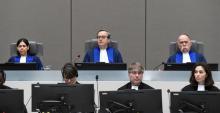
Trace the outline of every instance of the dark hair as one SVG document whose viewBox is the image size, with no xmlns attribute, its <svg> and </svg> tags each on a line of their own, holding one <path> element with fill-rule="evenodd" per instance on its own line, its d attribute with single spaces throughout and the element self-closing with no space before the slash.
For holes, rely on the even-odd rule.
<svg viewBox="0 0 220 113">
<path fill-rule="evenodd" d="M 21 42 L 24 42 L 29 48 L 29 42 L 26 38 L 22 38 L 18 40 L 16 44 L 17 48 Z M 17 55 L 21 55 L 20 54 L 17 50 Z M 30 47 L 29 50 L 26 52 L 29 53 Z"/>
<path fill-rule="evenodd" d="M 205 80 L 205 84 L 203 85 L 208 86 L 212 86 L 214 83 L 212 76 L 211 70 L 210 69 L 208 65 L 209 64 L 204 63 L 200 62 L 202 63 L 196 63 L 193 67 L 191 72 L 190 83 L 193 85 L 198 85 L 198 83 L 195 79 L 194 72 L 195 74 L 195 68 L 199 66 L 201 66 L 205 71 L 207 76 Z"/>
<path fill-rule="evenodd" d="M 103 31 L 107 32 L 108 36 L 107 37 L 109 40 L 111 38 L 111 34 L 106 30 L 100 29 L 102 30 L 99 30 L 96 34 L 98 39 L 98 33 Z"/>
<path fill-rule="evenodd" d="M 4 81 L 0 81 L 0 85 L 2 85 L 6 80 L 6 75 L 4 71 L 5 70 L 1 70 L 0 68 L 0 76 L 2 76 L 3 80 Z"/>
<path fill-rule="evenodd" d="M 70 79 L 74 77 L 78 77 L 78 72 L 76 67 L 71 63 L 68 63 L 64 64 L 64 65 L 61 70 L 62 74 L 62 77 L 68 79 Z"/>
</svg>

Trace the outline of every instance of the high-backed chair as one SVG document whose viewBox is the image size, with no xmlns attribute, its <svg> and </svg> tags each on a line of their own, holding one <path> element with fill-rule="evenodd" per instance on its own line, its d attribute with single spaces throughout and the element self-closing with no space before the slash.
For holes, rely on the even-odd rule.
<svg viewBox="0 0 220 113">
<path fill-rule="evenodd" d="M 197 40 L 192 40 L 192 45 L 191 50 L 197 52 L 201 54 L 203 54 L 204 50 L 204 46 L 203 42 L 195 41 Z M 172 55 L 176 53 L 179 49 L 177 43 L 175 42 L 170 42 L 169 47 L 169 54 Z"/>
<path fill-rule="evenodd" d="M 85 43 L 85 52 L 86 52 L 94 48 L 94 47 L 98 47 L 97 39 L 88 39 L 90 40 L 86 40 Z M 118 42 L 113 40 L 111 40 L 109 44 L 109 47 L 112 47 L 117 49 L 118 47 Z"/>
<path fill-rule="evenodd" d="M 37 57 L 42 57 L 43 55 L 43 44 L 42 43 L 38 43 L 34 41 L 29 41 L 29 48 L 30 46 L 29 54 L 39 56 Z M 10 55 L 12 56 L 16 56 L 17 54 L 17 47 L 16 43 L 11 43 L 10 46 Z"/>
</svg>

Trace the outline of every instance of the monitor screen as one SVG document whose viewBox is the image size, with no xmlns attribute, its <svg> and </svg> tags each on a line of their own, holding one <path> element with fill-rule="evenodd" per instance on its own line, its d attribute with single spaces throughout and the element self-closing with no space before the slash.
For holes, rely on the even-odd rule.
<svg viewBox="0 0 220 113">
<path fill-rule="evenodd" d="M 93 84 L 78 84 L 73 86 L 69 86 L 65 84 L 32 84 L 32 111 L 35 112 L 60 112 L 64 113 L 81 112 L 94 112 L 94 86 Z"/>
<path fill-rule="evenodd" d="M 189 91 L 185 91 L 183 92 L 171 92 L 170 95 L 170 109 L 171 113 L 219 113 L 220 111 L 220 106 L 219 108 L 220 102 L 220 92 L 207 92 Z"/>
<path fill-rule="evenodd" d="M 75 67 L 76 66 L 78 70 L 127 70 L 127 64 L 125 63 L 104 63 L 100 62 L 102 63 L 75 63 Z"/>
<path fill-rule="evenodd" d="M 196 63 L 184 63 L 180 64 L 172 63 L 164 63 L 164 70 L 171 71 L 188 71 L 192 70 L 192 69 L 195 64 Z M 218 64 L 216 63 L 210 63 L 208 64 L 212 72 L 213 71 L 218 71 Z"/>
<path fill-rule="evenodd" d="M 103 113 L 162 113 L 162 101 L 161 90 L 148 89 L 143 89 L 145 90 L 129 90 L 111 91 L 100 91 L 100 112 Z"/>
<path fill-rule="evenodd" d="M 24 107 L 23 90 L 13 89 L 0 89 L 0 113 L 24 113 Z"/>
<path fill-rule="evenodd" d="M 37 64 L 33 62 L 34 63 L 6 63 L 0 64 L 0 69 L 5 70 L 37 70 Z"/>
</svg>

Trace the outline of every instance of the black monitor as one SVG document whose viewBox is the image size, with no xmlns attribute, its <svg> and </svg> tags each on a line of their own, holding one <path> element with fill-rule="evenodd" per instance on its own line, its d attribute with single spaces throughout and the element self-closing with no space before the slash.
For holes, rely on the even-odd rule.
<svg viewBox="0 0 220 113">
<path fill-rule="evenodd" d="M 0 89 L 0 113 L 24 113 L 24 107 L 23 90 L 13 89 Z"/>
<path fill-rule="evenodd" d="M 78 70 L 127 70 L 127 64 L 125 63 L 106 63 L 100 62 L 102 63 L 75 63 L 75 67 L 76 66 Z"/>
<path fill-rule="evenodd" d="M 145 89 L 143 90 L 129 90 L 111 91 L 100 91 L 99 96 L 100 94 L 100 113 L 162 113 L 162 101 L 161 90 L 149 89 Z"/>
<path fill-rule="evenodd" d="M 209 92 L 189 91 L 185 91 L 183 92 L 171 92 L 170 95 L 170 113 L 219 113 L 220 111 L 220 92 Z"/>
<path fill-rule="evenodd" d="M 32 84 L 32 111 L 35 112 L 43 112 L 62 113 L 66 113 L 85 112 L 94 112 L 95 108 L 94 107 L 94 85 L 92 84 L 78 84 L 73 86 L 69 86 L 65 84 Z"/>
<path fill-rule="evenodd" d="M 6 63 L 0 64 L 0 69 L 5 70 L 37 70 L 37 64 L 33 62 L 34 63 Z"/>
<path fill-rule="evenodd" d="M 183 63 L 179 64 L 175 63 L 164 63 L 164 70 L 171 71 L 188 71 L 192 70 L 192 69 L 195 64 L 196 63 Z M 218 71 L 218 64 L 216 63 L 208 63 L 209 67 L 210 67 L 211 71 Z"/>
</svg>

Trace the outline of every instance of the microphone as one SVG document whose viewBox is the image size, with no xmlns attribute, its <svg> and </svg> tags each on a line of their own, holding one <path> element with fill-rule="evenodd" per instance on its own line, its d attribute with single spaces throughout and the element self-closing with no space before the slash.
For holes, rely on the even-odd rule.
<svg viewBox="0 0 220 113">
<path fill-rule="evenodd" d="M 167 89 L 167 93 L 169 94 L 171 92 L 170 89 Z"/>
<path fill-rule="evenodd" d="M 99 90 L 98 85 L 99 75 L 97 75 L 95 76 L 96 82 L 96 87 L 97 87 L 96 89 L 98 101 L 97 105 L 98 103 L 97 108 L 100 108 L 100 103 Z"/>
<path fill-rule="evenodd" d="M 99 75 L 96 75 L 95 78 L 97 82 L 99 78 Z"/>
<path fill-rule="evenodd" d="M 154 70 L 159 70 L 159 67 L 164 64 L 165 64 L 165 62 L 161 62 L 158 66 L 157 64 L 153 69 Z"/>
<path fill-rule="evenodd" d="M 77 63 L 79 60 L 81 56 L 80 55 L 79 53 L 75 58 L 74 56 L 73 63 Z"/>
<path fill-rule="evenodd" d="M 171 97 L 169 96 L 171 96 L 170 92 L 171 94 L 171 90 L 169 89 L 167 89 L 168 98 L 169 102 L 169 106 L 171 106 Z M 180 111 L 180 113 L 181 113 L 181 112 Z"/>
</svg>

